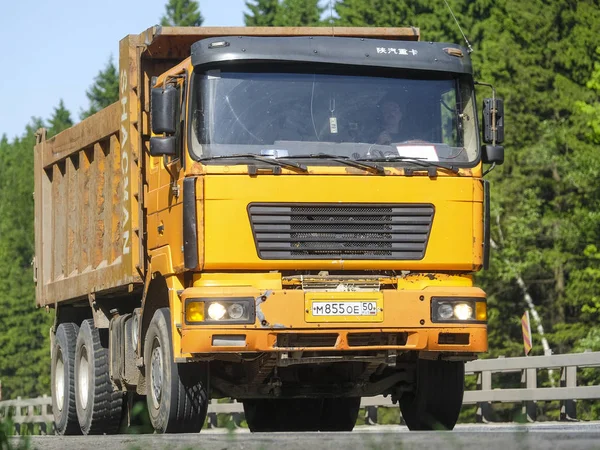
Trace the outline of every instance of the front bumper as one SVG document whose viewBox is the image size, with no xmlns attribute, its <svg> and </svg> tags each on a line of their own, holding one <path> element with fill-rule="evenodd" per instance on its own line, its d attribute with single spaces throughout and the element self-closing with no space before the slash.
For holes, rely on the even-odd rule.
<svg viewBox="0 0 600 450">
<path fill-rule="evenodd" d="M 485 294 L 481 289 L 473 287 L 430 287 L 420 290 L 383 290 L 383 313 L 378 322 L 308 322 L 306 317 L 307 307 L 306 293 L 302 290 L 275 289 L 266 291 L 250 287 L 191 287 L 181 293 L 182 307 L 181 320 L 177 327 L 180 334 L 181 354 L 192 354 L 260 352 L 315 351 L 319 352 L 338 351 L 410 350 L 440 352 L 482 353 L 487 351 L 487 323 L 434 323 L 431 319 L 431 297 L 463 297 L 485 299 Z M 252 297 L 256 299 L 256 321 L 251 324 L 188 324 L 184 319 L 183 305 L 189 298 L 220 298 L 224 297 Z M 356 293 L 337 292 L 331 294 L 341 301 L 356 297 Z"/>
</svg>

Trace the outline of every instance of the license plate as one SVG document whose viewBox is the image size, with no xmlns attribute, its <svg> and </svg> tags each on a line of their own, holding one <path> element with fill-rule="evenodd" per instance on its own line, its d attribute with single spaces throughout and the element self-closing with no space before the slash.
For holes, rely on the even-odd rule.
<svg viewBox="0 0 600 450">
<path fill-rule="evenodd" d="M 383 299 L 381 293 L 376 293 L 307 293 L 305 297 L 305 318 L 306 322 L 383 322 Z"/>
<path fill-rule="evenodd" d="M 377 301 L 363 301 L 365 302 L 357 301 L 341 302 L 323 301 L 313 301 L 312 306 L 312 316 L 375 316 L 377 313 Z"/>
</svg>

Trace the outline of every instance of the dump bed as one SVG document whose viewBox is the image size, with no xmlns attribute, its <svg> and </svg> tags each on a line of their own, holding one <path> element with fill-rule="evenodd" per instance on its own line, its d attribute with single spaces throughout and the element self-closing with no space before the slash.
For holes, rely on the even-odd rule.
<svg viewBox="0 0 600 450">
<path fill-rule="evenodd" d="M 120 296 L 138 292 L 145 278 L 146 264 L 143 203 L 145 161 L 148 157 L 150 80 L 188 57 L 193 43 L 205 37 L 246 35 L 253 36 L 345 36 L 399 40 L 419 40 L 419 30 L 415 28 L 344 28 L 320 27 L 316 28 L 186 27 L 153 27 L 138 35 L 129 35 L 120 41 L 119 70 L 120 84 L 119 101 L 48 140 L 45 130 L 40 130 L 35 151 L 35 248 L 34 276 L 37 284 L 37 304 L 53 306 L 61 302 L 87 299 L 90 294 Z"/>
</svg>

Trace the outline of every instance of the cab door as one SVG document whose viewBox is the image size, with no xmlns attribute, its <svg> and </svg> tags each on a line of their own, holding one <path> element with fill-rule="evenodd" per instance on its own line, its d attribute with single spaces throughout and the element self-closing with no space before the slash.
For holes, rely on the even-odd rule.
<svg viewBox="0 0 600 450">
<path fill-rule="evenodd" d="M 147 241 L 149 250 L 163 249 L 170 252 L 172 264 L 176 272 L 183 268 L 183 238 L 182 234 L 183 208 L 182 190 L 184 175 L 184 163 L 185 159 L 183 154 L 185 133 L 185 103 L 187 80 L 184 75 L 167 77 L 165 84 L 169 89 L 175 88 L 177 93 L 175 133 L 159 134 L 155 137 L 172 138 L 175 142 L 174 153 L 155 156 L 149 155 L 147 162 L 148 171 L 147 212 Z M 153 147 L 151 141 L 151 152 Z"/>
</svg>

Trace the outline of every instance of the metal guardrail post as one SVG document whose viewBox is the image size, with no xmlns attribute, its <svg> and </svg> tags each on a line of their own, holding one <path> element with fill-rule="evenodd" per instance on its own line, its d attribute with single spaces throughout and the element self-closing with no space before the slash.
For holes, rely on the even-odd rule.
<svg viewBox="0 0 600 450">
<path fill-rule="evenodd" d="M 521 382 L 523 388 L 532 389 L 537 389 L 537 371 L 534 367 L 530 369 L 525 369 L 522 371 Z M 523 401 L 522 413 L 526 418 L 527 422 L 535 422 L 537 415 L 537 406 L 535 401 Z"/>
<path fill-rule="evenodd" d="M 476 416 L 476 423 L 489 423 L 491 420 L 491 402 L 479 402 L 477 407 Z M 484 391 L 491 391 L 492 387 L 492 371 L 482 371 L 477 374 L 477 389 Z"/>
<path fill-rule="evenodd" d="M 213 412 L 208 412 L 207 417 L 207 427 L 211 429 L 217 428 L 218 426 L 218 418 L 217 413 Z M 209 402 L 213 405 L 214 405 L 218 404 L 217 399 L 213 399 Z"/>
<path fill-rule="evenodd" d="M 561 367 L 561 374 L 560 385 L 561 387 L 574 388 L 577 386 L 577 367 L 574 366 Z M 562 421 L 577 421 L 576 400 L 561 400 L 560 419 Z"/>
<path fill-rule="evenodd" d="M 376 406 L 368 406 L 366 407 L 365 408 L 365 415 L 364 417 L 365 425 L 377 425 L 378 415 L 378 407 Z"/>
</svg>

